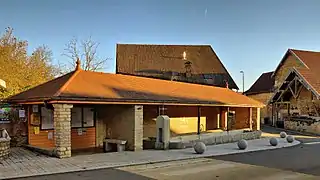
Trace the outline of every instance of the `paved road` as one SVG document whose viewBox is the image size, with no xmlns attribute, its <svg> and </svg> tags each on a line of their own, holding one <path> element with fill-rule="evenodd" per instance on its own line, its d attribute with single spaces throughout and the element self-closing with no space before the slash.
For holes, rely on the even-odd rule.
<svg viewBox="0 0 320 180">
<path fill-rule="evenodd" d="M 55 180 L 59 179 L 76 180 L 87 180 L 92 179 L 97 180 L 101 179 L 116 180 L 122 180 L 169 179 L 175 180 L 182 179 L 197 179 L 202 180 L 211 179 L 226 180 L 230 179 L 234 180 L 267 179 L 272 179 L 272 180 L 289 178 L 296 179 L 320 179 L 320 152 L 320 139 L 301 136 L 297 136 L 298 140 L 302 141 L 302 144 L 295 147 L 273 150 L 247 153 L 215 157 L 210 158 L 175 162 L 171 164 L 162 163 L 162 164 L 142 166 L 137 166 L 114 169 L 107 169 L 55 175 L 44 176 L 19 179 L 20 180 Z M 278 134 L 279 130 L 268 128 L 264 128 L 265 134 Z"/>
</svg>

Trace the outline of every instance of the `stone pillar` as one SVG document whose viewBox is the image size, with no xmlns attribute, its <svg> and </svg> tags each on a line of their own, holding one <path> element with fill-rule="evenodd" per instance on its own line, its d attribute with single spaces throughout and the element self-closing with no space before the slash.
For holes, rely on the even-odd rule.
<svg viewBox="0 0 320 180">
<path fill-rule="evenodd" d="M 257 108 L 257 120 L 256 125 L 257 123 L 256 128 L 256 130 L 260 130 L 261 129 L 260 126 L 260 121 L 261 123 L 260 118 L 260 108 Z"/>
<path fill-rule="evenodd" d="M 252 111 L 252 116 L 253 126 L 253 130 L 260 130 L 260 108 L 253 108 Z"/>
<path fill-rule="evenodd" d="M 141 105 L 135 105 L 134 108 L 134 120 L 132 128 L 133 130 L 133 142 L 132 146 L 134 146 L 130 148 L 131 150 L 136 151 L 143 150 L 143 106 Z"/>
<path fill-rule="evenodd" d="M 54 110 L 54 124 L 55 144 L 55 152 L 57 157 L 60 158 L 64 158 L 71 157 L 71 109 L 74 105 L 64 104 L 53 104 Z"/>
</svg>

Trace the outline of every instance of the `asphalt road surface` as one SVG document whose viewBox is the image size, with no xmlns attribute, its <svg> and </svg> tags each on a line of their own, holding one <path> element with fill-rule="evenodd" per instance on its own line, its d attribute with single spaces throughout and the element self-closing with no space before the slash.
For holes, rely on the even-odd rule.
<svg viewBox="0 0 320 180">
<path fill-rule="evenodd" d="M 96 180 L 102 179 L 115 180 L 135 180 L 158 179 L 169 179 L 176 180 L 181 179 L 185 180 L 190 179 L 205 180 L 209 179 L 226 180 L 242 180 L 259 179 L 273 180 L 290 178 L 299 180 L 306 179 L 316 179 L 320 180 L 320 138 L 303 138 L 296 138 L 303 143 L 293 147 L 280 149 L 256 152 L 238 154 L 191 160 L 180 161 L 169 164 L 162 163 L 153 165 L 135 166 L 113 169 L 107 169 L 70 173 L 24 178 L 18 180 L 87 180 L 91 179 Z M 272 132 L 268 128 L 269 133 L 273 133 L 278 134 L 278 131 Z"/>
</svg>

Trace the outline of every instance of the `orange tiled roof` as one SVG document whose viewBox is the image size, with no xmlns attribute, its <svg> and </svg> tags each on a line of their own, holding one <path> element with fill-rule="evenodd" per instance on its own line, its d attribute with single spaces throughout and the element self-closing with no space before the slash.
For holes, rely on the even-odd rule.
<svg viewBox="0 0 320 180">
<path fill-rule="evenodd" d="M 296 68 L 296 69 L 300 74 L 307 82 L 311 87 L 313 87 L 316 92 L 320 95 L 320 52 L 307 51 L 301 50 L 292 50 L 294 49 L 290 50 L 308 67 L 304 68 Z"/>
<path fill-rule="evenodd" d="M 11 97 L 7 99 L 10 102 L 23 103 L 35 101 L 54 101 L 101 102 L 107 103 L 110 102 L 126 102 L 141 103 L 176 104 L 204 105 L 221 106 L 250 107 L 261 107 L 265 106 L 261 103 L 243 95 L 237 93 L 229 89 L 217 87 L 171 81 L 117 74 L 112 74 L 86 71 L 79 69 L 63 76 Z"/>
</svg>

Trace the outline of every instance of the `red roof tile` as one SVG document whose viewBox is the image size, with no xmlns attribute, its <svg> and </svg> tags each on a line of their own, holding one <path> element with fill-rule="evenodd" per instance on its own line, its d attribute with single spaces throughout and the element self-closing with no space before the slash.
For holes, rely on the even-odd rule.
<svg viewBox="0 0 320 180">
<path fill-rule="evenodd" d="M 153 77 L 165 79 L 169 79 L 174 74 L 182 74 L 186 72 L 185 63 L 190 60 L 191 64 L 191 72 L 195 78 L 194 83 L 199 83 L 225 87 L 225 83 L 224 80 L 228 81 L 230 89 L 238 89 L 236 84 L 210 45 L 162 45 L 140 44 L 117 44 L 116 73 L 148 77 Z M 186 52 L 186 60 L 183 59 L 183 52 Z M 207 81 L 207 77 L 212 78 Z"/>
<path fill-rule="evenodd" d="M 266 72 L 268 73 L 263 73 L 255 82 L 245 93 L 247 95 L 251 94 L 264 93 L 272 92 L 274 85 L 274 81 L 275 83 L 274 77 L 272 77 L 273 72 Z"/>
<path fill-rule="evenodd" d="M 304 68 L 297 68 L 297 70 L 305 79 L 309 84 L 309 85 L 313 87 L 315 91 L 317 91 L 320 96 L 320 52 L 307 51 L 299 50 L 290 50 L 308 67 Z"/>
</svg>

